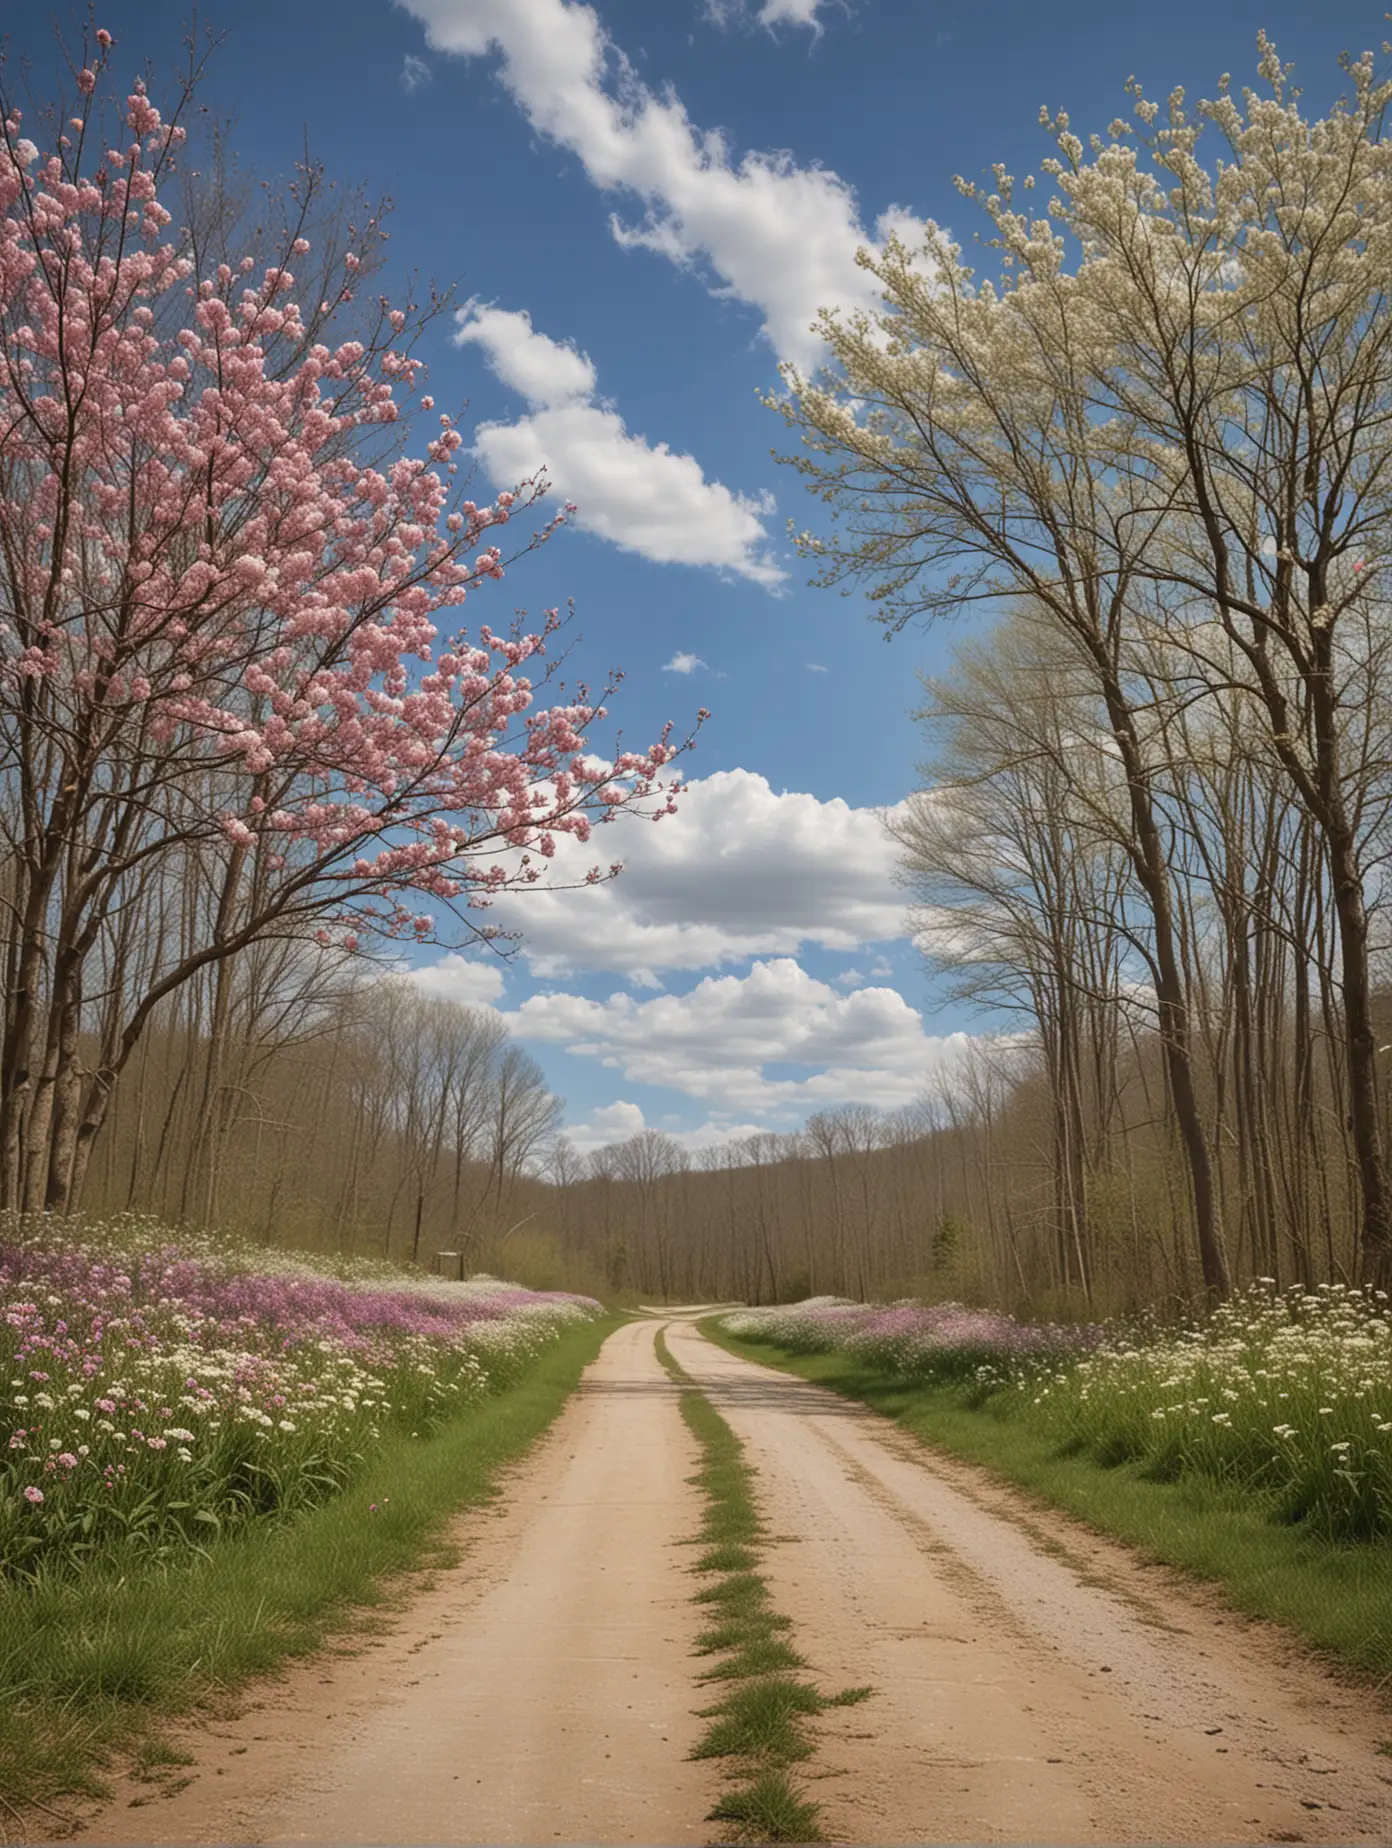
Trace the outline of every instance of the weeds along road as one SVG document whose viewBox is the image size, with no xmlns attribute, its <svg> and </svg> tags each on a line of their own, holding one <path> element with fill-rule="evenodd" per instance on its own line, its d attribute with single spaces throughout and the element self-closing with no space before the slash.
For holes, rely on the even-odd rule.
<svg viewBox="0 0 1392 1848">
<path fill-rule="evenodd" d="M 870 1682 L 874 1699 L 816 1720 L 818 1752 L 800 1771 L 833 1839 L 854 1842 L 1386 1842 L 1392 1839 L 1392 1761 L 1375 1750 L 1392 1728 L 1385 1707 L 1334 1682 L 1292 1646 L 1243 1624 L 1206 1595 L 924 1451 L 883 1421 L 823 1391 L 724 1354 L 681 1319 L 665 1319 L 669 1348 L 743 1439 L 771 1537 L 761 1566 L 822 1691 Z M 187 1728 L 191 1781 L 166 1797 L 132 1781 L 86 1825 L 82 1839 L 101 1842 L 705 1842 L 720 1832 L 702 1821 L 729 1772 L 717 1762 L 687 1760 L 710 1695 L 692 1648 L 700 1623 L 684 1540 L 698 1525 L 694 1447 L 653 1349 L 657 1319 L 616 1331 L 553 1429 L 514 1473 L 495 1507 L 463 1518 L 464 1558 L 398 1614 L 390 1634 L 354 1655 L 318 1656 L 254 1695 L 237 1718 Z"/>
<path fill-rule="evenodd" d="M 775 1605 L 793 1620 L 792 1637 L 823 1689 L 870 1682 L 876 1697 L 817 1722 L 821 1743 L 808 1780 L 832 1839 L 863 1842 L 1392 1842 L 1392 1760 L 1376 1752 L 1392 1728 L 1386 1709 L 1339 1685 L 1293 1647 L 1253 1631 L 1202 1593 L 1060 1518 L 1038 1513 L 976 1472 L 940 1460 L 883 1419 L 821 1389 L 729 1356 L 688 1328 L 671 1329 L 668 1345 L 744 1442 L 774 1544 L 763 1562 Z"/>
</svg>

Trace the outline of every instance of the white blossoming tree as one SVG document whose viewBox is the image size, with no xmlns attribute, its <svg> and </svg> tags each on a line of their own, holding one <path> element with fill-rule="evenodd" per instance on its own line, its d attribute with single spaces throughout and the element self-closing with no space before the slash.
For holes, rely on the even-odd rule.
<svg viewBox="0 0 1392 1848">
<path fill-rule="evenodd" d="M 1372 53 L 1344 63 L 1349 91 L 1322 120 L 1308 120 L 1272 45 L 1259 40 L 1261 87 L 1235 100 L 1226 80 L 1190 113 L 1177 90 L 1163 113 L 1131 83 L 1131 116 L 1084 144 L 1063 114 L 1042 117 L 1058 151 L 1041 165 L 1055 195 L 1037 216 L 1019 208 L 1013 179 L 998 168 L 994 191 L 958 183 L 990 220 L 994 275 L 977 276 L 948 237 L 929 224 L 922 248 L 861 257 L 885 290 L 882 313 L 821 319 L 834 364 L 815 380 L 789 369 L 779 406 L 802 445 L 792 459 L 834 514 L 827 530 L 801 539 L 829 582 L 864 582 L 891 627 L 1022 594 L 1068 638 L 1103 701 L 1129 786 L 1132 871 L 1150 912 L 1148 943 L 1170 1097 L 1187 1159 L 1199 1256 L 1210 1292 L 1228 1289 L 1228 1266 L 1193 1052 L 1195 1024 L 1155 805 L 1156 742 L 1143 717 L 1148 694 L 1128 673 L 1128 651 L 1142 632 L 1179 652 L 1193 698 L 1239 688 L 1265 722 L 1249 749 L 1279 767 L 1321 846 L 1337 925 L 1342 1047 L 1366 1278 L 1392 1281 L 1392 1220 L 1379 1101 L 1369 948 L 1370 787 L 1378 772 L 1375 709 L 1386 702 L 1381 587 L 1392 562 L 1392 147 L 1383 137 L 1392 84 L 1377 80 Z"/>
</svg>

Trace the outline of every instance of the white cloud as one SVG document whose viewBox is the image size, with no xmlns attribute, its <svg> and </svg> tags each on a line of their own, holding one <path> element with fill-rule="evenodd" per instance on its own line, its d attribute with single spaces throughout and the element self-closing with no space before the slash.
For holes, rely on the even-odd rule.
<svg viewBox="0 0 1392 1848">
<path fill-rule="evenodd" d="M 806 671 L 818 674 L 826 674 L 830 671 L 825 665 L 814 662 L 805 663 Z"/>
<path fill-rule="evenodd" d="M 770 27 L 780 24 L 791 24 L 804 26 L 819 32 L 820 22 L 818 16 L 822 6 L 828 4 L 830 0 L 763 0 L 757 15 L 758 24 Z"/>
<path fill-rule="evenodd" d="M 592 6 L 571 0 L 398 0 L 424 27 L 432 49 L 467 57 L 500 54 L 500 78 L 536 131 L 576 154 L 595 187 L 637 199 L 645 214 L 636 226 L 610 220 L 619 243 L 657 252 L 677 264 L 713 272 L 718 294 L 747 303 L 760 313 L 765 334 L 777 353 L 805 367 L 817 363 L 821 350 L 809 327 L 820 308 L 876 306 L 877 285 L 856 263 L 856 250 L 871 243 L 851 187 L 829 168 L 800 166 L 784 151 L 750 151 L 737 159 L 723 134 L 694 125 L 676 94 L 651 91 L 611 40 Z M 763 22 L 814 23 L 817 9 L 810 0 L 762 0 Z M 875 230 L 878 238 L 907 215 L 893 207 Z"/>
<path fill-rule="evenodd" d="M 787 576 L 761 549 L 768 539 L 760 516 L 769 511 L 767 500 L 747 498 L 705 478 L 696 460 L 629 434 L 617 412 L 580 404 L 539 412 L 512 425 L 484 424 L 476 432 L 475 451 L 496 484 L 511 485 L 544 468 L 565 498 L 579 503 L 578 523 L 609 541 L 657 562 L 723 567 L 771 589 Z"/>
<path fill-rule="evenodd" d="M 558 342 L 534 330 L 528 312 L 504 310 L 473 298 L 457 311 L 454 345 L 480 345 L 491 369 L 501 381 L 523 396 L 534 409 L 551 408 L 592 399 L 598 386 L 594 364 L 571 344 Z"/>
<path fill-rule="evenodd" d="M 594 1109 L 586 1122 L 565 1126 L 565 1137 L 580 1154 L 588 1154 L 596 1148 L 623 1141 L 641 1132 L 646 1126 L 643 1111 L 639 1105 L 622 1100 Z"/>
<path fill-rule="evenodd" d="M 705 15 L 709 22 L 722 29 L 745 25 L 762 26 L 771 30 L 782 24 L 805 27 L 819 37 L 823 29 L 819 15 L 825 9 L 847 10 L 846 0 L 763 0 L 755 7 L 750 0 L 706 0 Z"/>
<path fill-rule="evenodd" d="M 747 976 L 709 976 L 684 996 L 664 995 L 640 1002 L 621 992 L 600 1003 L 566 992 L 532 997 L 505 1017 L 518 1039 L 565 1046 L 572 1055 L 594 1057 L 632 1082 L 668 1086 L 699 1100 L 747 1112 L 763 1112 L 783 1105 L 811 1109 L 849 1101 L 890 1108 L 912 1102 L 935 1071 L 959 1058 L 970 1043 L 965 1035 L 926 1036 L 919 1014 L 892 988 L 864 988 L 848 996 L 811 977 L 790 957 L 756 964 Z M 765 1068 L 774 1063 L 812 1067 L 807 1077 L 768 1076 Z"/>
<path fill-rule="evenodd" d="M 798 792 L 776 793 L 762 775 L 736 768 L 693 781 L 678 799 L 678 813 L 654 824 L 621 814 L 586 846 L 560 838 L 551 871 L 561 880 L 581 878 L 592 862 L 622 860 L 625 870 L 612 882 L 567 892 L 536 889 L 494 901 L 493 919 L 523 932 L 522 952 L 535 974 L 550 976 L 574 969 L 610 970 L 644 981 L 653 971 L 707 968 L 760 955 L 795 953 L 805 942 L 843 951 L 904 936 L 906 900 L 894 881 L 899 851 L 875 811 Z"/>
<path fill-rule="evenodd" d="M 596 371 L 588 356 L 535 330 L 526 311 L 505 310 L 472 301 L 458 312 L 455 343 L 480 346 L 491 371 L 529 401 L 530 413 L 513 423 L 484 423 L 475 432 L 474 451 L 495 484 L 509 486 L 545 470 L 555 489 L 578 505 L 577 523 L 611 542 L 660 563 L 679 563 L 727 569 L 771 589 L 787 577 L 768 554 L 769 536 L 762 519 L 774 509 L 770 496 L 744 496 L 706 478 L 697 460 L 630 433 L 618 411 L 596 398 Z"/>
<path fill-rule="evenodd" d="M 435 963 L 404 970 L 403 974 L 423 993 L 473 1006 L 484 1006 L 495 1002 L 503 995 L 504 979 L 496 961 L 479 961 L 454 953 L 448 953 Z"/>
<path fill-rule="evenodd" d="M 693 653 L 677 651 L 671 660 L 664 665 L 662 672 L 672 672 L 688 676 L 698 667 L 703 667 L 707 665 L 702 658 Z"/>
<path fill-rule="evenodd" d="M 406 54 L 399 80 L 408 93 L 413 93 L 423 85 L 429 82 L 432 74 L 429 64 L 425 59 L 413 54 Z"/>
<path fill-rule="evenodd" d="M 579 1153 L 588 1154 L 599 1148 L 625 1141 L 649 1127 L 640 1105 L 618 1099 L 612 1104 L 593 1110 L 586 1121 L 566 1128 L 565 1136 Z M 733 1123 L 723 1116 L 716 1116 L 691 1130 L 680 1130 L 670 1127 L 671 1118 L 664 1118 L 661 1126 L 677 1145 L 690 1153 L 714 1147 L 720 1147 L 766 1130 L 763 1124 Z"/>
</svg>

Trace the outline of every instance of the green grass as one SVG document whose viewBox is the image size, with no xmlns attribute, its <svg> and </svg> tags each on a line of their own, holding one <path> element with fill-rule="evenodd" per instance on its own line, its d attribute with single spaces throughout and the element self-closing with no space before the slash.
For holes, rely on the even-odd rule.
<svg viewBox="0 0 1392 1848">
<path fill-rule="evenodd" d="M 935 1447 L 988 1470 L 1156 1560 L 1216 1584 L 1237 1611 L 1280 1623 L 1357 1676 L 1385 1685 L 1392 1676 L 1392 1547 L 1387 1542 L 1335 1543 L 1272 1519 L 1269 1506 L 1242 1492 L 1196 1478 L 1158 1482 L 1134 1461 L 1107 1467 L 1086 1455 L 1066 1454 L 1055 1436 L 1030 1427 L 1016 1400 L 970 1404 L 959 1388 L 915 1384 L 873 1373 L 843 1354 L 792 1356 L 764 1344 L 734 1340 L 709 1320 L 699 1325 L 706 1336 L 733 1354 L 795 1375 L 862 1402 Z"/>
<path fill-rule="evenodd" d="M 764 1772 L 723 1794 L 706 1820 L 732 1822 L 740 1839 L 756 1842 L 813 1842 L 820 1839 L 819 1808 L 794 1789 L 783 1770 Z"/>
<path fill-rule="evenodd" d="M 172 1566 L 129 1572 L 94 1568 L 82 1576 L 0 1591 L 0 1811 L 51 1810 L 55 1798 L 101 1794 L 100 1769 L 118 1753 L 153 1775 L 178 1759 L 162 1739 L 162 1721 L 216 1703 L 241 1684 L 377 1622 L 372 1615 L 410 1593 L 410 1574 L 449 1565 L 453 1556 L 444 1533 L 451 1516 L 491 1498 L 496 1476 L 547 1428 L 619 1317 L 607 1317 L 563 1333 L 515 1386 L 474 1404 L 426 1440 L 390 1434 L 376 1446 L 344 1493 L 290 1523 L 244 1531 Z"/>
<path fill-rule="evenodd" d="M 808 1842 L 822 1840 L 819 1809 L 792 1781 L 789 1768 L 811 1756 L 815 1748 L 804 1721 L 830 1708 L 865 1699 L 871 1690 L 859 1687 L 829 1698 L 798 1673 L 807 1666 L 787 1638 L 791 1621 L 773 1609 L 765 1577 L 757 1570 L 759 1545 L 766 1537 L 753 1497 L 753 1472 L 732 1429 L 671 1355 L 660 1330 L 656 1338 L 657 1357 L 683 1388 L 680 1410 L 702 1453 L 695 1478 L 706 1502 L 701 1525 L 691 1542 L 703 1549 L 691 1570 L 711 1580 L 693 1594 L 693 1600 L 710 1611 L 714 1620 L 697 1638 L 700 1653 L 723 1656 L 702 1677 L 727 1691 L 699 1715 L 710 1723 L 691 1756 L 730 1759 L 736 1767 L 736 1782 L 722 1794 L 706 1820 L 730 1823 L 737 1839 L 764 1842 Z"/>
</svg>

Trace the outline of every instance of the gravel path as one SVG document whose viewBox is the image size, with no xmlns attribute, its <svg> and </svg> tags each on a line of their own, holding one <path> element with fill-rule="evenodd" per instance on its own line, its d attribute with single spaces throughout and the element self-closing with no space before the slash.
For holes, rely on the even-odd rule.
<svg viewBox="0 0 1392 1848">
<path fill-rule="evenodd" d="M 668 1343 L 743 1438 L 773 1539 L 765 1558 L 773 1595 L 824 1692 L 870 1682 L 875 1698 L 817 1720 L 819 1752 L 803 1771 L 835 1840 L 851 1842 L 1392 1842 L 1392 1761 L 1375 1750 L 1392 1732 L 1387 1706 L 1334 1680 L 1275 1631 L 1237 1619 L 1212 1595 L 926 1451 L 882 1420 L 814 1387 L 726 1355 L 668 1314 Z M 704 1700 L 683 1538 L 696 1527 L 695 1451 L 653 1347 L 654 1320 L 618 1330 L 549 1434 L 514 1471 L 497 1503 L 461 1520 L 465 1556 L 397 1614 L 387 1635 L 355 1651 L 320 1656 L 256 1691 L 237 1717 L 187 1726 L 181 1737 L 195 1759 L 187 1781 L 168 1796 L 128 1781 L 77 1838 L 114 1843 L 705 1842 L 723 1768 L 687 1760 Z"/>
</svg>

